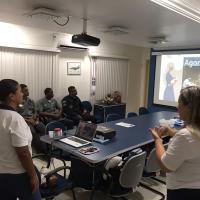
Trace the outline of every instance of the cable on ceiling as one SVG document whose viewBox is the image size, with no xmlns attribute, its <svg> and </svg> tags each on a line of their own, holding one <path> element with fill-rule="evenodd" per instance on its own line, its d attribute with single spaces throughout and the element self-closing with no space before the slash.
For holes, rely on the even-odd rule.
<svg viewBox="0 0 200 200">
<path fill-rule="evenodd" d="M 69 15 L 66 19 L 67 20 L 63 23 L 58 22 L 56 19 L 53 19 L 53 23 L 54 21 L 57 25 L 61 26 L 64 26 L 68 24 L 70 17 Z"/>
</svg>

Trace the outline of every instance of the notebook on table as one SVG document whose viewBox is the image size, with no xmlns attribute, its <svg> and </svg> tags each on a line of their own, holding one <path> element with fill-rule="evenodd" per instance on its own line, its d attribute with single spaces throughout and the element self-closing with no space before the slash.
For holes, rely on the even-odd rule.
<svg viewBox="0 0 200 200">
<path fill-rule="evenodd" d="M 80 121 L 78 126 L 77 128 L 74 136 L 71 136 L 66 138 L 60 139 L 60 141 L 65 143 L 74 147 L 81 147 L 89 144 L 92 143 L 94 137 L 96 132 L 97 125 L 92 123 L 88 123 L 86 122 Z"/>
</svg>

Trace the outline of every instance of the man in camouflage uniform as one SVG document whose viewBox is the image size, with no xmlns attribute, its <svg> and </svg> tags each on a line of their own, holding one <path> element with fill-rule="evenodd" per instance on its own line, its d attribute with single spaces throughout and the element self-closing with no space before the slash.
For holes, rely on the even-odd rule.
<svg viewBox="0 0 200 200">
<path fill-rule="evenodd" d="M 29 91 L 27 85 L 23 84 L 20 84 L 21 90 L 23 94 L 23 100 L 22 104 L 19 105 L 17 109 L 18 113 L 22 115 L 29 126 L 31 130 L 33 138 L 32 143 L 32 144 L 34 148 L 37 152 L 45 152 L 46 149 L 46 145 L 42 142 L 40 140 L 40 136 L 45 134 L 45 125 L 39 121 L 34 101 L 30 98 L 29 97 Z"/>
<path fill-rule="evenodd" d="M 44 121 L 45 123 L 46 124 L 50 122 L 58 120 L 62 120 L 67 127 L 69 129 L 73 128 L 73 121 L 70 120 L 65 118 L 63 119 L 62 116 L 62 112 L 60 107 L 58 103 L 53 97 L 54 97 L 53 90 L 50 88 L 46 88 L 44 91 L 45 97 L 39 100 L 37 104 L 37 109 L 40 116 Z"/>
</svg>

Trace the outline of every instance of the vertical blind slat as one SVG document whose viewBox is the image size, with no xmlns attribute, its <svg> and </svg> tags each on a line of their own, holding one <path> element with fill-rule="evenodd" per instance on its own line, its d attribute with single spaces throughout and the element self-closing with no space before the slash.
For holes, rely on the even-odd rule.
<svg viewBox="0 0 200 200">
<path fill-rule="evenodd" d="M 28 85 L 30 91 L 30 95 L 32 99 L 37 100 L 43 96 L 44 96 L 43 91 L 46 87 L 52 87 L 52 73 L 53 61 L 52 56 L 53 58 L 53 54 L 52 52 L 48 52 L 28 50 L 16 49 L 4 48 L 0 48 L 0 79 L 10 78 L 16 80 L 20 83 L 24 83 Z"/>
<path fill-rule="evenodd" d="M 96 97 L 95 95 L 96 100 L 98 100 L 102 99 L 109 93 L 114 93 L 112 92 L 117 91 L 121 92 L 122 96 L 122 101 L 126 102 L 127 84 L 128 63 L 128 60 L 119 59 L 103 58 L 97 58 L 96 63 L 96 70 L 95 68 L 96 76 Z"/>
</svg>

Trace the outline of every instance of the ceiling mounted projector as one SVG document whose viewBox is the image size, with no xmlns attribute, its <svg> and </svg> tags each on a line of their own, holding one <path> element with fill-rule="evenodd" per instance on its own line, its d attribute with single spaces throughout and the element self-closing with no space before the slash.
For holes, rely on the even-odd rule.
<svg viewBox="0 0 200 200">
<path fill-rule="evenodd" d="M 72 43 L 73 43 L 85 46 L 98 46 L 100 43 L 100 39 L 89 35 L 88 36 L 86 32 L 87 26 L 87 19 L 83 19 L 83 33 L 79 34 L 76 34 L 72 36 L 72 41 L 71 39 Z"/>
</svg>

